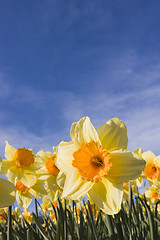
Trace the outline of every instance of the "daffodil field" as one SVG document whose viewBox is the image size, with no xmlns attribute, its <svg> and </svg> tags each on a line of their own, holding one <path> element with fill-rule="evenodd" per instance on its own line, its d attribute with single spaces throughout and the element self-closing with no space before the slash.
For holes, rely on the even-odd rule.
<svg viewBox="0 0 160 240">
<path fill-rule="evenodd" d="M 77 122 L 73 123 L 70 130 L 71 142 L 61 141 L 58 146 L 54 146 L 52 152 L 42 150 L 34 154 L 32 149 L 27 149 L 24 147 L 16 149 L 7 142 L 5 148 L 5 159 L 1 159 L 0 168 L 0 174 L 3 174 L 7 179 L 0 178 L 0 239 L 16 239 L 31 240 L 46 239 L 65 240 L 73 239 L 78 240 L 133 239 L 145 240 L 147 239 L 156 240 L 160 238 L 160 156 L 155 156 L 155 154 L 149 150 L 145 152 L 140 148 L 136 148 L 133 152 L 127 150 L 128 141 L 126 124 L 117 118 L 113 118 L 102 125 L 96 130 L 88 117 L 84 117 Z M 28 210 L 31 203 L 34 204 L 34 213 Z M 139 192 L 140 186 L 144 186 L 144 193 Z M 15 201 L 19 207 L 14 206 Z M 146 182 L 149 187 L 145 187 Z"/>
</svg>

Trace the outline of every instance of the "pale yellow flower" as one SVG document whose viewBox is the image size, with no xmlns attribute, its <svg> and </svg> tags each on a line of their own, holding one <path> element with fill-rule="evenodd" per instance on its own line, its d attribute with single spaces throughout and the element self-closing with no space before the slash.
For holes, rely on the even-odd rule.
<svg viewBox="0 0 160 240">
<path fill-rule="evenodd" d="M 144 173 L 146 177 L 147 177 L 149 181 L 150 180 L 154 182 L 155 181 L 160 181 L 160 154 L 159 156 L 155 156 L 155 154 L 153 152 L 149 151 L 142 153 L 142 157 L 146 162 L 146 166 L 144 170 Z"/>
<path fill-rule="evenodd" d="M 39 155 L 43 162 L 43 166 L 39 169 L 36 172 L 38 179 L 45 181 L 46 183 L 50 188 L 50 190 L 54 191 L 55 190 L 59 187 L 57 184 L 56 180 L 57 176 L 59 173 L 60 172 L 58 168 L 56 167 L 55 162 L 56 154 L 54 153 L 41 150 L 37 154 L 38 157 Z"/>
<path fill-rule="evenodd" d="M 7 207 L 11 206 L 15 201 L 15 186 L 10 181 L 0 178 L 0 208 Z"/>
<path fill-rule="evenodd" d="M 160 184 L 157 183 L 155 186 L 155 184 L 153 185 L 149 188 L 144 188 L 148 191 L 145 192 L 146 199 L 148 200 L 149 204 L 154 205 L 160 200 Z"/>
<path fill-rule="evenodd" d="M 10 145 L 6 141 L 5 154 L 6 159 L 3 159 L 0 173 L 6 175 L 9 180 L 10 181 L 15 184 L 16 184 L 16 182 L 20 180 L 25 186 L 29 187 L 33 186 L 36 182 L 37 181 L 37 177 L 35 171 L 41 167 L 43 163 L 40 157 L 36 156 L 37 157 L 34 156 L 33 151 L 25 148 L 22 148 L 16 149 Z"/>
<path fill-rule="evenodd" d="M 19 206 L 20 207 L 28 208 L 32 200 L 32 198 L 42 198 L 47 193 L 42 184 L 42 183 L 43 182 L 38 180 L 35 185 L 29 188 L 24 185 L 21 181 L 17 181 L 16 186 L 16 199 Z"/>
<path fill-rule="evenodd" d="M 62 197 L 68 197 L 74 200 L 78 199 L 88 194 L 95 204 L 107 214 L 115 214 L 120 210 L 123 192 L 123 182 L 127 182 L 131 179 L 136 179 L 141 173 L 145 165 L 145 161 L 139 156 L 126 150 L 128 141 L 127 134 L 127 130 L 125 124 L 117 118 L 113 118 L 99 127 L 97 131 L 94 128 L 88 117 L 84 117 L 77 122 L 73 123 L 71 129 L 71 134 L 72 142 L 61 142 L 58 147 L 56 160 L 56 166 L 64 173 L 66 178 L 65 180 Z"/>
</svg>

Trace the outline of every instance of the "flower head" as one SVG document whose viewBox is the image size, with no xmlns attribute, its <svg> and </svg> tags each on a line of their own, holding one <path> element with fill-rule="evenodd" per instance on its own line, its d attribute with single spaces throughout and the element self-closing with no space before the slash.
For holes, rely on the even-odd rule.
<svg viewBox="0 0 160 240">
<path fill-rule="evenodd" d="M 156 157 L 154 153 L 150 151 L 149 151 L 142 153 L 142 157 L 146 162 L 146 166 L 144 170 L 144 172 L 145 176 L 149 179 L 147 180 L 156 181 L 160 181 L 160 156 L 158 156 Z"/>
<path fill-rule="evenodd" d="M 122 121 L 117 118 L 112 119 L 100 126 L 97 131 L 95 129 L 88 117 L 84 117 L 77 122 L 73 123 L 71 129 L 71 142 L 61 142 L 59 145 L 57 150 L 56 165 L 65 175 L 65 179 L 62 197 L 68 197 L 74 200 L 78 199 L 88 194 L 95 204 L 108 214 L 113 214 L 119 211 L 121 204 L 123 192 L 123 182 L 127 182 L 132 179 L 136 179 L 141 173 L 145 165 L 145 161 L 135 153 L 132 153 L 126 150 L 128 141 L 126 125 Z"/>
<path fill-rule="evenodd" d="M 40 157 L 38 156 L 34 156 L 33 151 L 29 149 L 23 148 L 16 149 L 10 145 L 6 141 L 5 154 L 6 159 L 3 159 L 0 173 L 5 174 L 9 180 L 10 181 L 14 184 L 16 184 L 16 182 L 20 180 L 25 186 L 29 187 L 33 186 L 36 182 L 37 181 L 37 177 L 35 171 L 41 167 L 43 163 Z"/>
</svg>

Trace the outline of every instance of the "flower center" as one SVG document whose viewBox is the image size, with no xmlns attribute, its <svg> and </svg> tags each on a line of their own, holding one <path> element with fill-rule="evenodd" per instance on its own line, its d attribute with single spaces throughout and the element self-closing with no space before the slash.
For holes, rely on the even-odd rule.
<svg viewBox="0 0 160 240">
<path fill-rule="evenodd" d="M 20 148 L 15 152 L 14 159 L 15 165 L 20 168 L 25 167 L 23 166 L 28 166 L 33 163 L 34 163 L 34 155 L 31 150 L 29 150 L 25 148 Z"/>
<path fill-rule="evenodd" d="M 158 179 L 158 178 L 160 174 L 159 168 L 155 166 L 157 165 L 151 163 L 149 164 L 147 164 L 144 170 L 144 172 L 147 178 L 152 179 Z"/>
<path fill-rule="evenodd" d="M 97 182 L 102 179 L 103 176 L 107 175 L 108 171 L 109 171 L 112 164 L 109 160 L 110 160 L 110 154 L 105 150 L 102 147 L 98 142 L 97 142 L 92 141 L 88 143 L 83 143 L 77 151 L 73 153 L 74 161 L 73 159 L 72 165 L 77 168 L 81 176 L 81 178 L 88 181 Z"/>
<path fill-rule="evenodd" d="M 57 176 L 60 170 L 56 167 L 55 163 L 55 159 L 56 155 L 52 155 L 54 156 L 49 157 L 45 164 L 47 170 L 49 174 L 56 176 Z"/>
<path fill-rule="evenodd" d="M 29 188 L 24 185 L 21 181 L 17 181 L 16 184 L 16 190 L 21 191 L 24 195 L 28 190 Z"/>
<path fill-rule="evenodd" d="M 94 167 L 98 167 L 103 165 L 103 159 L 102 159 L 98 156 L 93 156 L 91 159 L 91 163 Z"/>
</svg>

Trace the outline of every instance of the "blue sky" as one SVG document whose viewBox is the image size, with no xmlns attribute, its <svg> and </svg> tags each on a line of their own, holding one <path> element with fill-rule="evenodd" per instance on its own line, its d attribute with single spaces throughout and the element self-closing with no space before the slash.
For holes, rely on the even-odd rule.
<svg viewBox="0 0 160 240">
<path fill-rule="evenodd" d="M 0 1 L 0 133 L 0 155 L 3 159 L 5 143 L 6 139 L 15 148 L 22 147 L 33 148 L 34 153 L 42 149 L 52 152 L 52 146 L 56 146 L 61 140 L 70 141 L 70 128 L 72 123 L 88 115 L 96 128 L 113 117 L 119 117 L 127 125 L 129 140 L 128 149 L 132 151 L 137 147 L 142 147 L 144 151 L 151 150 L 158 156 L 160 152 L 160 50 L 160 16 L 159 12 L 160 2 L 147 0 L 80 0 L 47 0 L 17 1 L 17 0 Z"/>
</svg>

